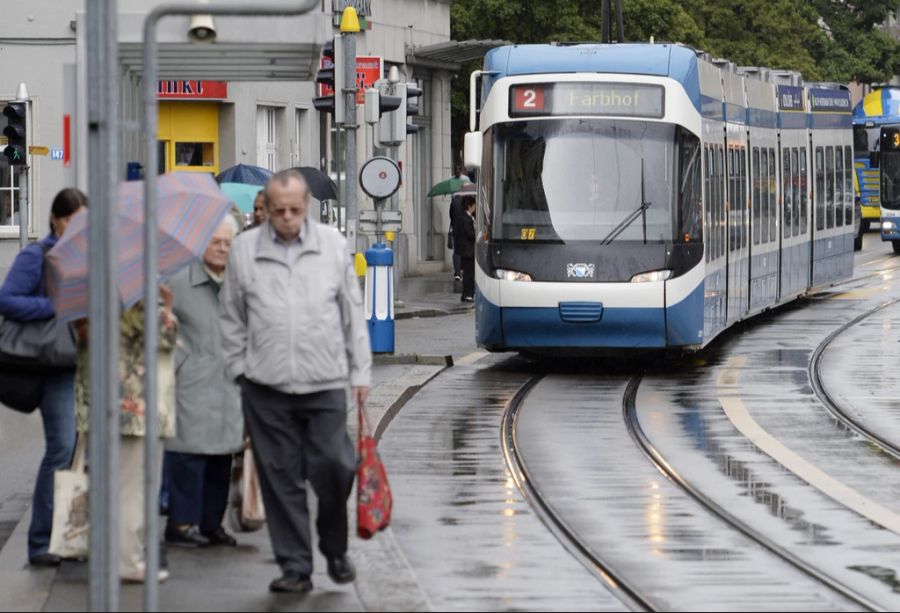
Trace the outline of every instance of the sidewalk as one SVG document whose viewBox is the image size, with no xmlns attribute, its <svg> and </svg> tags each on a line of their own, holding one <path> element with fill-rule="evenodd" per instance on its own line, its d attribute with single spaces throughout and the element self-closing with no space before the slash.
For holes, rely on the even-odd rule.
<svg viewBox="0 0 900 613">
<path fill-rule="evenodd" d="M 460 293 L 454 290 L 453 274 L 451 270 L 431 275 L 404 278 L 400 280 L 397 297 L 402 305 L 395 305 L 395 319 L 399 320 L 417 317 L 434 317 L 467 312 L 474 309 L 473 303 L 460 303 Z"/>
<path fill-rule="evenodd" d="M 314 591 L 306 595 L 279 595 L 268 593 L 268 583 L 281 573 L 274 561 L 266 529 L 256 533 L 237 533 L 238 548 L 181 549 L 169 547 L 168 554 L 171 577 L 160 588 L 160 610 L 285 611 L 426 610 L 430 608 L 413 572 L 388 529 L 367 542 L 351 534 L 350 555 L 357 565 L 358 580 L 350 586 L 334 585 L 325 572 L 325 560 L 315 551 Z M 419 388 L 453 363 L 453 357 L 475 356 L 472 317 L 452 317 L 440 326 L 428 318 L 472 312 L 472 304 L 459 303 L 459 294 L 453 291 L 452 273 L 403 279 L 399 285 L 399 298 L 405 305 L 395 309 L 397 322 L 398 355 L 376 357 L 368 418 L 379 436 L 393 417 Z M 51 611 L 84 610 L 87 603 L 87 563 L 65 562 L 59 570 L 32 570 L 26 563 L 26 539 L 30 512 L 26 512 L 0 554 L 0 610 Z M 142 586 L 122 586 L 120 608 L 126 611 L 142 610 Z M 350 502 L 351 528 L 355 529 L 355 489 Z M 348 427 L 355 441 L 356 414 L 349 413 Z M 310 507 L 314 513 L 315 503 L 310 496 Z"/>
</svg>

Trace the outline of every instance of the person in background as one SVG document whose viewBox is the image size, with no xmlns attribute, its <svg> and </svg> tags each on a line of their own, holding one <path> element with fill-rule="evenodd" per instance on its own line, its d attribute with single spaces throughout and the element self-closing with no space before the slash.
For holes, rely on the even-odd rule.
<svg viewBox="0 0 900 613">
<path fill-rule="evenodd" d="M 227 376 L 218 317 L 210 316 L 218 311 L 220 290 L 232 241 L 239 232 L 234 216 L 227 215 L 213 235 L 201 261 L 194 262 L 189 268 L 170 279 L 169 285 L 174 294 L 173 312 L 178 321 L 178 341 L 176 349 L 176 436 L 166 441 L 165 467 L 169 489 L 169 508 L 165 539 L 171 545 L 193 547 L 208 545 L 236 546 L 236 540 L 221 527 L 227 504 L 231 472 L 232 454 L 242 448 L 244 427 L 238 386 Z"/>
<path fill-rule="evenodd" d="M 45 440 L 45 452 L 39 469 L 32 500 L 32 517 L 28 535 L 28 556 L 31 566 L 58 566 L 61 561 L 58 556 L 48 553 L 52 526 L 54 477 L 55 470 L 66 468 L 70 465 L 76 441 L 74 398 L 74 385 L 75 369 L 61 369 L 48 374 L 44 382 L 44 390 L 40 408 Z M 53 304 L 47 296 L 45 287 L 44 256 L 64 233 L 71 217 L 88 203 L 85 194 L 74 188 L 65 188 L 56 195 L 51 206 L 50 233 L 39 242 L 30 245 L 18 254 L 0 290 L 0 316 L 16 321 L 36 321 L 54 318 Z"/>
<path fill-rule="evenodd" d="M 316 222 L 308 216 L 310 195 L 306 182 L 297 170 L 283 170 L 270 179 L 265 190 L 269 218 L 265 224 L 238 237 L 231 251 L 220 298 L 220 315 L 229 375 L 240 383 L 244 414 L 258 470 L 272 547 L 283 574 L 268 586 L 272 592 L 303 592 L 311 590 L 312 556 L 307 492 L 303 477 L 305 470 L 318 498 L 319 548 L 326 558 L 329 577 L 338 584 L 355 580 L 355 570 L 347 555 L 349 529 L 347 503 L 356 471 L 356 455 L 346 428 L 348 387 L 355 405 L 362 406 L 367 399 L 372 358 L 361 293 L 345 238 L 337 230 Z"/>
<path fill-rule="evenodd" d="M 144 344 L 144 304 L 140 302 L 122 312 L 120 319 L 120 351 L 118 369 L 120 384 L 119 416 L 120 420 L 119 481 L 119 577 L 126 582 L 140 583 L 145 580 L 144 547 L 144 441 L 145 431 L 144 380 L 145 367 Z M 175 436 L 175 381 L 174 352 L 176 341 L 176 320 L 172 311 L 173 297 L 171 290 L 165 286 L 160 286 L 161 303 L 157 310 L 159 319 L 159 340 L 157 357 L 158 387 L 158 421 L 160 439 Z M 78 361 L 76 375 L 76 424 L 79 434 L 88 435 L 91 407 L 88 344 L 88 321 L 84 319 L 78 322 Z M 163 581 L 169 577 L 168 569 L 160 568 L 158 580 Z M 159 440 L 159 453 L 162 458 L 162 441 Z"/>
<path fill-rule="evenodd" d="M 254 228 L 259 226 L 266 222 L 268 214 L 267 211 L 265 190 L 261 190 L 254 199 L 253 208 L 253 224 L 249 227 Z"/>
<path fill-rule="evenodd" d="M 474 277 L 475 271 L 475 240 L 476 236 L 475 225 L 475 198 L 471 196 L 465 196 L 462 201 L 463 212 L 458 219 L 455 239 L 462 260 L 463 284 L 461 302 L 474 302 L 475 283 Z"/>
</svg>

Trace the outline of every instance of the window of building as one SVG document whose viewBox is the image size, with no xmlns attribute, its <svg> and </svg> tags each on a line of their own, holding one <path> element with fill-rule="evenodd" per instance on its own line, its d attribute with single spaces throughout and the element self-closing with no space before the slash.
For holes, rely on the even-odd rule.
<svg viewBox="0 0 900 613">
<path fill-rule="evenodd" d="M 278 135 L 280 131 L 278 126 L 281 108 L 269 106 L 258 106 L 258 143 L 257 147 L 258 153 L 257 165 L 274 172 L 282 170 L 278 154 Z"/>
<path fill-rule="evenodd" d="M 19 221 L 19 166 L 9 166 L 6 156 L 0 155 L 0 229 L 18 231 Z M 4 115 L 0 114 L 0 135 L 7 126 L 8 120 Z M 5 105 L 5 101 L 0 101 L 0 105 Z"/>
</svg>

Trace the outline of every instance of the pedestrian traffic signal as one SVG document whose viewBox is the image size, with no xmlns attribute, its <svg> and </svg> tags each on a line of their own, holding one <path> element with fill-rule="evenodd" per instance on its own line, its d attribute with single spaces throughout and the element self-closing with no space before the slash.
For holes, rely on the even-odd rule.
<svg viewBox="0 0 900 613">
<path fill-rule="evenodd" d="M 406 83 L 395 83 L 386 80 L 378 82 L 379 95 L 379 119 L 376 131 L 376 146 L 395 146 L 400 144 L 405 140 L 406 94 Z"/>
<path fill-rule="evenodd" d="M 4 154 L 7 158 L 9 166 L 27 164 L 26 156 L 27 146 L 26 122 L 27 104 L 23 102 L 9 102 L 3 112 L 8 124 L 3 132 L 7 139 L 7 145 L 4 150 Z"/>
<path fill-rule="evenodd" d="M 333 114 L 335 123 L 343 123 L 345 118 L 345 111 L 343 97 L 345 86 L 342 45 L 340 35 L 336 35 L 334 40 L 328 42 L 323 46 L 321 67 L 316 76 L 316 81 L 320 86 L 320 96 L 313 98 L 314 107 L 319 111 Z"/>
<path fill-rule="evenodd" d="M 423 93 L 422 89 L 415 83 L 407 83 L 405 88 L 406 92 L 406 117 L 418 116 L 419 112 L 419 99 Z M 409 122 L 406 126 L 406 134 L 414 134 L 418 132 L 419 127 Z"/>
</svg>

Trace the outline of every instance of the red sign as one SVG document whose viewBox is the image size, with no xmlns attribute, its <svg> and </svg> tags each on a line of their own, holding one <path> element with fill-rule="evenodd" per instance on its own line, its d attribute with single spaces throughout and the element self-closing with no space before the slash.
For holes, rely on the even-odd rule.
<svg viewBox="0 0 900 613">
<path fill-rule="evenodd" d="M 528 86 L 524 87 L 514 87 L 513 110 L 519 112 L 543 112 L 545 104 L 544 88 L 539 86 Z"/>
<path fill-rule="evenodd" d="M 374 87 L 375 82 L 382 78 L 382 58 L 379 56 L 357 56 L 357 104 L 364 104 L 364 93 L 367 88 Z M 333 88 L 324 84 L 320 84 L 320 96 L 328 96 L 334 94 Z M 326 69 L 333 68 L 333 62 L 328 58 L 323 56 L 321 62 L 321 68 Z"/>
<path fill-rule="evenodd" d="M 217 81 L 191 80 L 166 80 L 157 82 L 157 98 L 164 99 L 194 100 L 199 99 L 227 99 L 227 82 Z"/>
</svg>

